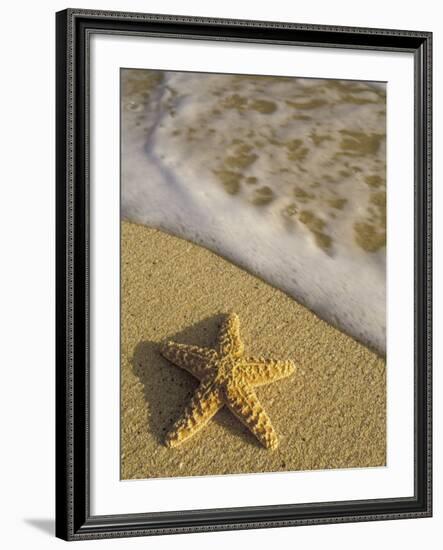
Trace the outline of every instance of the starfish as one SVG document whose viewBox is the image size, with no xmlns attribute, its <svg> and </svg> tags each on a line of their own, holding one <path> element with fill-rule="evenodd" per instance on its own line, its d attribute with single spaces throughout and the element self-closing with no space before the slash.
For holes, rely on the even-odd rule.
<svg viewBox="0 0 443 550">
<path fill-rule="evenodd" d="M 267 414 L 259 401 L 253 388 L 287 377 L 295 371 L 295 365 L 292 360 L 283 361 L 245 356 L 243 343 L 240 338 L 240 324 L 238 316 L 232 312 L 224 318 L 215 349 L 195 346 L 168 341 L 162 345 L 161 352 L 164 357 L 176 365 L 186 370 L 200 380 L 200 384 L 183 414 L 175 423 L 165 438 L 165 444 L 169 447 L 175 447 L 191 437 L 203 427 L 217 412 L 221 408 L 226 405 L 238 419 L 244 423 L 260 442 L 268 449 L 275 449 L 278 445 L 278 437 Z"/>
</svg>

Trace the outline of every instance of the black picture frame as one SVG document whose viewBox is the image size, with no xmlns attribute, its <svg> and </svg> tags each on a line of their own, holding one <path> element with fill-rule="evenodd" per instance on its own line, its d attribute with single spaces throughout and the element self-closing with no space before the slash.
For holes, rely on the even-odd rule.
<svg viewBox="0 0 443 550">
<path fill-rule="evenodd" d="M 66 540 L 73 540 L 210 531 L 429 517 L 432 513 L 431 383 L 432 325 L 431 155 L 432 33 L 398 30 L 328 26 L 242 20 L 211 19 L 195 17 L 69 9 L 56 13 L 56 359 L 56 536 Z M 248 507 L 103 516 L 92 516 L 90 512 L 89 425 L 89 259 L 89 40 L 93 33 L 160 36 L 231 41 L 246 41 L 334 48 L 349 48 L 413 53 L 415 69 L 415 213 L 415 313 L 415 358 L 415 432 L 415 492 L 413 497 L 370 500 Z"/>
</svg>

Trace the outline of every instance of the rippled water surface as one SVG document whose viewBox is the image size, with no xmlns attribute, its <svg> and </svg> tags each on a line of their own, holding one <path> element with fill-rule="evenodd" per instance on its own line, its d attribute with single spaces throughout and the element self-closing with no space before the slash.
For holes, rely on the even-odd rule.
<svg viewBox="0 0 443 550">
<path fill-rule="evenodd" d="M 122 70 L 122 213 L 125 218 L 160 228 L 210 248 L 285 291 L 333 324 L 381 352 L 385 350 L 386 141 L 386 92 L 383 84 L 352 81 L 136 70 Z"/>
</svg>

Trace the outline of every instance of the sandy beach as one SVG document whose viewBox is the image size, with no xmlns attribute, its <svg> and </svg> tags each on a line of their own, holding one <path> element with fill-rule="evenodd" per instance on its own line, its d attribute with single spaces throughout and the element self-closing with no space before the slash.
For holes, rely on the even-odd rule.
<svg viewBox="0 0 443 550">
<path fill-rule="evenodd" d="M 383 466 L 386 460 L 385 399 L 385 361 L 371 351 L 326 323 L 283 293 L 200 246 L 144 226 L 122 222 L 122 295 L 121 360 L 121 479 L 218 474 Z M 265 450 L 253 436 L 226 408 L 222 409 L 204 429 L 180 447 L 171 449 L 164 446 L 163 439 L 171 425 L 182 412 L 198 383 L 191 375 L 165 360 L 159 353 L 159 343 L 166 339 L 212 347 L 223 312 L 234 309 L 241 318 L 241 330 L 247 353 L 285 359 L 290 358 L 296 362 L 298 371 L 291 377 L 257 389 L 257 393 L 280 437 L 280 445 L 276 451 Z"/>
</svg>

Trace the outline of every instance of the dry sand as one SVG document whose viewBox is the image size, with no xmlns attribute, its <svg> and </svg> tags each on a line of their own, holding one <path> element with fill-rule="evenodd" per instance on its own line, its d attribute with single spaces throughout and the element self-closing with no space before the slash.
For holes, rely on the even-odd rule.
<svg viewBox="0 0 443 550">
<path fill-rule="evenodd" d="M 121 479 L 236 473 L 383 466 L 386 461 L 386 395 L 385 360 L 326 323 L 288 296 L 206 249 L 151 228 L 122 222 L 121 428 Z M 240 317 L 242 334 L 247 354 L 295 360 L 298 371 L 289 378 L 257 388 L 257 393 L 280 437 L 280 445 L 276 451 L 267 451 L 225 407 L 196 435 L 180 447 L 172 449 L 163 446 L 164 435 L 183 410 L 198 383 L 191 375 L 165 360 L 159 353 L 159 343 L 165 339 L 212 347 L 223 312 L 235 310 Z"/>
</svg>

